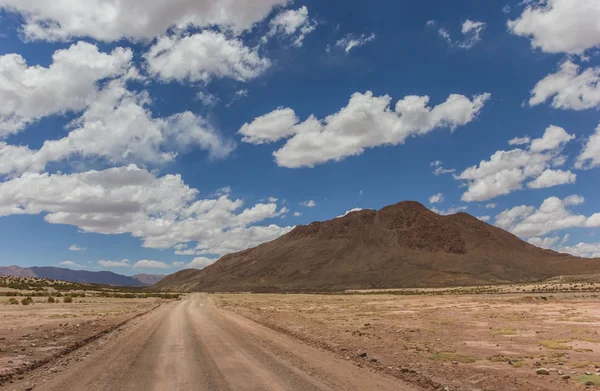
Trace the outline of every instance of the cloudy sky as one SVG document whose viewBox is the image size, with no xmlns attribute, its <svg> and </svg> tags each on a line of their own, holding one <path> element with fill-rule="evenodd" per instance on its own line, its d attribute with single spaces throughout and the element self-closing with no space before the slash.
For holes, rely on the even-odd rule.
<svg viewBox="0 0 600 391">
<path fill-rule="evenodd" d="M 143 272 L 168 273 L 187 267 L 204 267 L 222 255 L 277 238 L 299 224 L 329 219 L 359 208 L 375 209 L 404 200 L 418 200 L 440 214 L 464 211 L 514 233 L 534 244 L 583 256 L 600 256 L 600 3 L 595 0 L 551 0 L 502 2 L 477 0 L 401 2 L 243 0 L 89 0 L 0 0 L 0 264 L 65 266 L 93 270 L 106 269 L 126 274 Z"/>
</svg>

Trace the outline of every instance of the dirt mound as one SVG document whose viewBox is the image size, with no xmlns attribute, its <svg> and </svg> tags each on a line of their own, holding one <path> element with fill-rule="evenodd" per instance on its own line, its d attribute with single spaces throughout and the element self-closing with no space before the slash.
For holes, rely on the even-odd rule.
<svg viewBox="0 0 600 391">
<path fill-rule="evenodd" d="M 501 229 L 488 224 L 466 213 L 444 216 L 438 215 L 417 202 L 408 201 L 385 207 L 379 211 L 365 210 L 350 213 L 346 216 L 323 222 L 314 222 L 307 226 L 299 226 L 289 233 L 273 241 L 248 250 L 224 256 L 219 261 L 203 270 L 185 270 L 168 276 L 154 287 L 163 290 L 198 291 L 328 291 L 355 289 L 470 285 L 499 283 L 537 281 L 560 275 L 574 275 L 600 272 L 600 259 L 583 259 L 538 248 Z"/>
</svg>

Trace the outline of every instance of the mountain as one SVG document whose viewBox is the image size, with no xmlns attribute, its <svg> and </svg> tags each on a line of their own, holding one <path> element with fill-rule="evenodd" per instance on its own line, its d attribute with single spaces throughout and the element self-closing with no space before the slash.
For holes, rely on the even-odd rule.
<svg viewBox="0 0 600 391">
<path fill-rule="evenodd" d="M 165 276 L 166 275 L 161 275 L 141 274 L 137 274 L 131 277 L 135 278 L 134 279 L 138 280 L 141 284 L 149 286 L 153 285 L 157 283 L 162 280 Z"/>
<path fill-rule="evenodd" d="M 444 216 L 438 215 L 417 202 L 406 201 L 378 210 L 361 210 L 326 222 L 314 222 L 307 226 L 299 226 L 282 237 L 254 248 L 224 256 L 218 261 L 202 270 L 184 270 L 166 277 L 152 288 L 163 290 L 190 291 L 333 291 L 353 289 L 448 286 L 537 281 L 560 275 L 574 275 L 600 272 L 600 259 L 585 259 L 538 248 L 501 229 L 486 223 L 466 213 Z"/>
<path fill-rule="evenodd" d="M 16 266 L 0 267 L 0 275 L 5 275 L 27 277 L 34 277 L 73 282 L 119 286 L 145 286 L 152 285 L 164 277 L 164 276 L 141 274 L 131 277 L 122 275 L 107 271 L 95 271 L 73 270 L 64 268 L 50 267 L 35 267 L 23 268 Z"/>
</svg>

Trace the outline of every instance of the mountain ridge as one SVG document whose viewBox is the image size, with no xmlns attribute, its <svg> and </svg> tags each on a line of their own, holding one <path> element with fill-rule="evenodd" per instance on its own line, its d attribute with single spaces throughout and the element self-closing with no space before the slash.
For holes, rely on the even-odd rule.
<svg viewBox="0 0 600 391">
<path fill-rule="evenodd" d="M 159 275 L 140 274 L 132 276 L 127 276 L 108 271 L 97 271 L 75 270 L 66 268 L 52 267 L 29 267 L 25 268 L 14 265 L 10 266 L 0 266 L 0 275 L 5 275 L 25 277 L 33 277 L 67 281 L 70 282 L 120 286 L 150 286 L 161 280 L 165 276 Z"/>
<path fill-rule="evenodd" d="M 348 289 L 364 289 L 472 285 L 537 281 L 560 275 L 596 273 L 600 271 L 600 259 L 579 258 L 536 247 L 499 228 L 484 222 L 464 212 L 446 216 L 438 215 L 416 201 L 404 201 L 378 210 L 361 210 L 330 220 L 297 227 L 276 240 L 236 253 L 225 255 L 215 263 L 202 270 L 184 270 L 166 277 L 153 288 L 163 290 L 200 291 L 336 291 Z"/>
</svg>

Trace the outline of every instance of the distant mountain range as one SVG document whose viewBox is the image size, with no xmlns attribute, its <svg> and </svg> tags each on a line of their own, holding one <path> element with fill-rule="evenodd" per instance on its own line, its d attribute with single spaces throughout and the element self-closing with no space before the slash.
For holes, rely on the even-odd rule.
<svg viewBox="0 0 600 391">
<path fill-rule="evenodd" d="M 74 270 L 65 268 L 49 267 L 34 267 L 24 268 L 17 266 L 10 266 L 6 267 L 0 266 L 0 275 L 10 276 L 31 277 L 42 278 L 72 282 L 119 286 L 146 286 L 153 285 L 163 279 L 164 275 L 139 274 L 132 276 L 126 276 L 107 271 L 96 271 Z"/>
<path fill-rule="evenodd" d="M 299 226 L 282 237 L 254 248 L 223 256 L 219 261 L 201 270 L 184 270 L 168 276 L 155 285 L 153 289 L 175 291 L 338 291 L 348 289 L 361 289 L 474 285 L 538 281 L 557 276 L 600 273 L 600 259 L 585 259 L 538 248 L 499 228 L 488 224 L 466 213 L 440 216 L 419 203 L 408 201 L 386 207 L 380 210 L 361 210 L 326 222 L 314 222 L 307 226 Z"/>
</svg>

